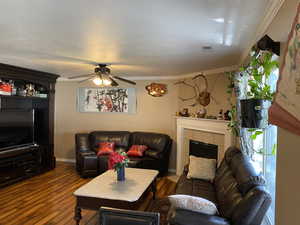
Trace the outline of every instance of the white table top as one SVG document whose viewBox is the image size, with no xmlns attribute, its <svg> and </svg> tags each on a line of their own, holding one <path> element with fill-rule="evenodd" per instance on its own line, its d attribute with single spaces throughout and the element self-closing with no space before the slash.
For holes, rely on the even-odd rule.
<svg viewBox="0 0 300 225">
<path fill-rule="evenodd" d="M 155 170 L 142 169 L 132 168 L 125 168 L 125 181 L 117 181 L 117 173 L 113 170 L 109 170 L 102 174 L 96 177 L 92 180 L 75 191 L 74 194 L 75 196 L 90 197 L 106 199 L 114 200 L 118 200 L 132 202 L 137 201 L 157 176 L 159 172 Z"/>
</svg>

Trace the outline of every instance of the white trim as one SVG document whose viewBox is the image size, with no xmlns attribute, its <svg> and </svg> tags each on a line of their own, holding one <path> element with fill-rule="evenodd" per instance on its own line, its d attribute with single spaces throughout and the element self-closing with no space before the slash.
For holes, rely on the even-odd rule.
<svg viewBox="0 0 300 225">
<path fill-rule="evenodd" d="M 61 162 L 75 163 L 75 159 L 59 158 L 56 158 L 56 161 Z"/>
<path fill-rule="evenodd" d="M 238 66 L 236 65 L 232 65 L 234 66 L 230 66 L 213 69 L 196 72 L 191 73 L 187 74 L 164 76 L 122 76 L 123 78 L 137 81 L 138 80 L 177 80 L 181 79 L 190 78 L 200 73 L 202 73 L 206 75 L 222 73 L 226 72 L 230 72 L 238 69 Z M 75 82 L 83 80 L 81 79 L 69 79 L 65 77 L 61 77 L 56 81 L 61 82 Z"/>
<path fill-rule="evenodd" d="M 266 32 L 268 28 L 276 16 L 278 12 L 283 4 L 285 0 L 271 0 L 273 1 L 269 1 L 269 5 L 266 7 L 266 11 L 262 20 L 256 31 L 254 38 L 249 42 L 247 46 L 243 52 L 239 62 L 239 65 L 242 65 L 246 59 L 252 47 L 259 39 L 263 37 L 263 36 Z"/>
</svg>

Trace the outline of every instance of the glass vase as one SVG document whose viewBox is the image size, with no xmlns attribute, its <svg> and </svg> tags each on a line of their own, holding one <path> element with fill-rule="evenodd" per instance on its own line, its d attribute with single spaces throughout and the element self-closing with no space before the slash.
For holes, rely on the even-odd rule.
<svg viewBox="0 0 300 225">
<path fill-rule="evenodd" d="M 125 181 L 125 166 L 124 165 L 122 166 L 121 167 L 117 169 L 117 181 Z"/>
</svg>

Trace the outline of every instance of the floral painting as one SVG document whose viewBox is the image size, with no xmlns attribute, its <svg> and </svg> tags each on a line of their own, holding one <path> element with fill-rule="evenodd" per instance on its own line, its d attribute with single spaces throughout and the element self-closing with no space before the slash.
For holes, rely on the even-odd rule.
<svg viewBox="0 0 300 225">
<path fill-rule="evenodd" d="M 79 88 L 78 95 L 78 108 L 80 112 L 89 112 L 110 113 L 135 113 L 135 103 L 136 101 L 134 88 Z"/>
</svg>

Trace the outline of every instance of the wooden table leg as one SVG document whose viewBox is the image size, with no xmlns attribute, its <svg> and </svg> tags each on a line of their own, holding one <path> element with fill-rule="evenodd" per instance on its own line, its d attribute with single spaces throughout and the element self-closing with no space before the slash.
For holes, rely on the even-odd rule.
<svg viewBox="0 0 300 225">
<path fill-rule="evenodd" d="M 153 200 L 157 199 L 156 198 L 156 190 L 157 192 L 156 185 L 156 178 L 155 178 L 152 183 L 151 186 L 151 190 L 153 194 Z"/>
<path fill-rule="evenodd" d="M 74 218 L 76 222 L 76 225 L 79 225 L 80 223 L 81 217 L 82 219 L 81 212 L 81 208 L 76 205 L 75 209 L 75 213 Z"/>
</svg>

